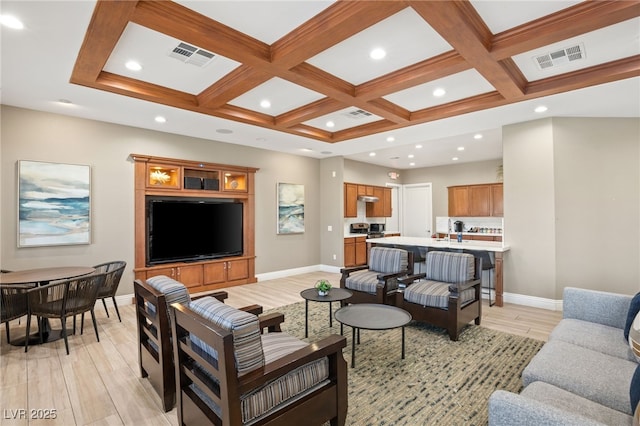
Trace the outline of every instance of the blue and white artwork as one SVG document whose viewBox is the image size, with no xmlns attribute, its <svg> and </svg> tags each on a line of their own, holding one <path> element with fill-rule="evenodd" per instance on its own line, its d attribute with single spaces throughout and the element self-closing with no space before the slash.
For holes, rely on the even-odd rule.
<svg viewBox="0 0 640 426">
<path fill-rule="evenodd" d="M 18 238 L 18 247 L 50 246 L 55 245 L 90 244 L 90 167 L 86 165 L 76 165 L 22 160 L 18 162 L 19 175 Z"/>
<path fill-rule="evenodd" d="M 278 223 L 277 234 L 295 234 L 304 232 L 304 185 L 298 184 L 278 183 Z"/>
</svg>

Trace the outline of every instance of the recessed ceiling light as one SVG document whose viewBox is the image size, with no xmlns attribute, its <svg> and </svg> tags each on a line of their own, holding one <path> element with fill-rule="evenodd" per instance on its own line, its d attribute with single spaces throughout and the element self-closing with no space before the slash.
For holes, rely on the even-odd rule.
<svg viewBox="0 0 640 426">
<path fill-rule="evenodd" d="M 479 134 L 475 134 L 474 137 L 474 139 L 482 139 L 483 137 L 483 135 L 478 133 Z"/>
<path fill-rule="evenodd" d="M 457 157 L 453 157 L 452 159 L 453 161 L 457 161 L 460 159 Z"/>
<path fill-rule="evenodd" d="M 327 121 L 326 123 L 326 127 L 333 128 L 335 125 L 336 124 L 332 121 Z"/>
<path fill-rule="evenodd" d="M 72 103 L 72 101 L 67 99 L 62 98 L 58 100 L 58 103 L 66 105 L 71 105 Z"/>
<path fill-rule="evenodd" d="M 462 146 L 461 146 L 456 149 L 459 151 L 464 151 L 465 148 Z"/>
<path fill-rule="evenodd" d="M 413 154 L 409 154 L 408 157 L 409 158 L 414 158 L 414 155 Z"/>
<path fill-rule="evenodd" d="M 164 123 L 166 122 L 166 118 L 162 116 L 156 116 L 154 120 L 158 123 Z"/>
<path fill-rule="evenodd" d="M 395 141 L 395 137 L 391 136 L 387 137 L 386 141 L 389 142 L 393 142 Z"/>
<path fill-rule="evenodd" d="M 19 30 L 24 28 L 24 24 L 17 18 L 11 15 L 7 15 L 3 14 L 4 15 L 0 15 L 0 24 L 1 24 L 6 27 Z"/>
<path fill-rule="evenodd" d="M 132 71 L 140 71 L 142 68 L 141 64 L 136 61 L 131 60 L 125 63 L 126 68 Z"/>
<path fill-rule="evenodd" d="M 301 151 L 308 152 L 312 152 L 313 150 L 309 148 L 302 148 Z"/>
<path fill-rule="evenodd" d="M 445 89 L 441 88 L 436 88 L 433 92 L 433 96 L 437 97 L 441 97 L 445 95 L 446 93 Z"/>
<path fill-rule="evenodd" d="M 415 145 L 416 150 L 417 149 L 421 149 L 423 146 L 420 144 L 416 144 L 418 145 Z"/>
<path fill-rule="evenodd" d="M 542 113 L 548 110 L 549 109 L 545 106 L 539 106 L 534 109 L 534 111 L 537 113 Z"/>
<path fill-rule="evenodd" d="M 260 106 L 263 108 L 270 108 L 271 106 L 271 104 L 269 100 L 265 99 L 260 102 Z"/>
<path fill-rule="evenodd" d="M 411 162 L 410 161 L 409 166 L 415 166 L 415 162 Z"/>
<path fill-rule="evenodd" d="M 384 49 L 380 48 L 376 48 L 370 51 L 370 58 L 375 60 L 379 60 L 384 58 L 386 56 L 386 52 Z"/>
<path fill-rule="evenodd" d="M 372 157 L 376 156 L 376 153 L 375 152 L 371 152 L 370 151 L 369 156 Z"/>
</svg>

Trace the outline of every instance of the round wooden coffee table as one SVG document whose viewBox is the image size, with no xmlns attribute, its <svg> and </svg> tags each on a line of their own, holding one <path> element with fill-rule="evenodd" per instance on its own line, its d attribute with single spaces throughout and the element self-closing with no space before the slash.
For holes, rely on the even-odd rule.
<svg viewBox="0 0 640 426">
<path fill-rule="evenodd" d="M 342 288 L 331 288 L 327 295 L 320 296 L 316 288 L 304 289 L 300 294 L 305 300 L 305 338 L 308 337 L 308 305 L 309 301 L 322 302 L 329 302 L 329 322 L 331 328 L 332 326 L 332 302 L 336 302 L 346 300 L 352 296 L 352 292 Z"/>
<path fill-rule="evenodd" d="M 384 330 L 402 327 L 402 341 L 401 358 L 405 359 L 405 325 L 409 323 L 412 319 L 411 314 L 404 310 L 394 306 L 379 304 L 352 304 L 338 309 L 335 313 L 336 320 L 345 325 L 352 327 L 352 357 L 351 368 L 355 367 L 355 355 L 356 333 L 359 341 L 359 329 L 378 330 Z"/>
</svg>

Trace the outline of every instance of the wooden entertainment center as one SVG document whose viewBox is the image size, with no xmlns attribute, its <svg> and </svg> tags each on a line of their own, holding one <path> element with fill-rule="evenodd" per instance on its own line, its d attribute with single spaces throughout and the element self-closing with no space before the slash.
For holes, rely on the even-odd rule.
<svg viewBox="0 0 640 426">
<path fill-rule="evenodd" d="M 231 286 L 257 282 L 255 275 L 255 174 L 258 169 L 254 168 L 141 155 L 130 154 L 135 164 L 135 265 L 134 270 L 135 278 L 143 280 L 156 275 L 167 275 L 185 284 L 191 293 L 213 290 Z M 176 197 L 176 199 L 193 197 L 202 198 L 223 199 L 227 201 L 241 202 L 243 206 L 243 255 L 198 261 L 167 263 L 153 266 L 147 265 L 146 220 L 146 199 L 150 196 Z"/>
</svg>

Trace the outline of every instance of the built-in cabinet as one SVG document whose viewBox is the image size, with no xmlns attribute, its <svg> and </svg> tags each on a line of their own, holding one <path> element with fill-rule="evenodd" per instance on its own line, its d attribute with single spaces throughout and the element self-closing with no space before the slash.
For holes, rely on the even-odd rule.
<svg viewBox="0 0 640 426">
<path fill-rule="evenodd" d="M 448 187 L 448 214 L 452 217 L 503 217 L 503 183 L 496 183 L 494 184 L 485 184 L 456 186 Z"/>
<path fill-rule="evenodd" d="M 366 203 L 366 217 L 392 217 L 392 197 L 391 188 L 351 183 L 344 183 L 344 218 L 357 217 L 357 208 L 358 196 L 363 195 L 376 196 L 380 201 Z"/>
<path fill-rule="evenodd" d="M 254 168 L 132 154 L 135 165 L 135 265 L 134 270 L 135 278 L 144 280 L 156 275 L 167 275 L 185 284 L 191 292 L 198 292 L 236 285 L 256 282 L 255 271 L 255 205 L 254 178 L 258 169 Z M 146 199 L 149 196 L 217 198 L 243 203 L 243 255 L 193 262 L 178 262 L 159 265 L 146 265 Z"/>
<path fill-rule="evenodd" d="M 344 266 L 347 267 L 363 265 L 367 265 L 367 253 L 366 236 L 360 237 L 348 237 L 344 239 Z"/>
</svg>

